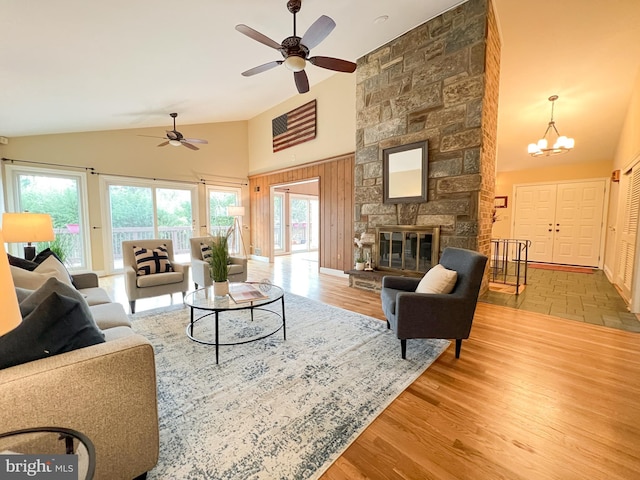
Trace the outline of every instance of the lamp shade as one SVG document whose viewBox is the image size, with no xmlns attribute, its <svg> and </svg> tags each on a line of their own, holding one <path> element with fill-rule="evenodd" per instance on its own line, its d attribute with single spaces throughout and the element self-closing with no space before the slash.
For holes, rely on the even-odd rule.
<svg viewBox="0 0 640 480">
<path fill-rule="evenodd" d="M 4 240 L 9 243 L 54 241 L 55 237 L 51 216 L 48 214 L 34 213 L 4 213 L 2 228 L 4 236 Z"/>
<path fill-rule="evenodd" d="M 227 214 L 230 216 L 244 216 L 245 214 L 245 207 L 241 206 L 228 206 L 227 209 Z"/>
<path fill-rule="evenodd" d="M 0 291 L 2 291 L 2 295 L 0 295 L 0 328 L 0 336 L 14 329 L 21 323 L 22 319 L 15 290 L 7 255 L 5 249 L 4 240 L 0 229 Z"/>
</svg>

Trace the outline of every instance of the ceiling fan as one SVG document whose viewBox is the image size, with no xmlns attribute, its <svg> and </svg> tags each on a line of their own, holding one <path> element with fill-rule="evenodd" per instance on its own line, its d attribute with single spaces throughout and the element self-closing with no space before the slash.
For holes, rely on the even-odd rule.
<svg viewBox="0 0 640 480">
<path fill-rule="evenodd" d="M 351 73 L 356 70 L 356 64 L 345 60 L 329 57 L 319 56 L 309 57 L 310 50 L 323 41 L 336 26 L 335 22 L 328 16 L 322 15 L 311 25 L 302 37 L 296 36 L 296 15 L 301 9 L 301 0 L 288 0 L 287 5 L 288 10 L 293 14 L 293 35 L 284 39 L 280 44 L 244 24 L 235 25 L 236 30 L 265 45 L 280 51 L 284 59 L 270 62 L 250 69 L 241 74 L 246 77 L 261 73 L 284 63 L 288 69 L 294 72 L 294 80 L 299 93 L 305 93 L 309 91 L 309 84 L 307 75 L 304 70 L 307 61 L 316 66 L 335 71 Z"/>
<path fill-rule="evenodd" d="M 166 137 L 159 137 L 144 135 L 138 135 L 143 136 L 155 138 L 166 138 L 166 140 L 156 146 L 160 147 L 168 145 L 179 146 L 183 145 L 188 148 L 194 150 L 198 150 L 200 149 L 191 143 L 209 144 L 207 140 L 191 138 L 185 138 L 182 133 L 176 130 L 176 120 L 175 120 L 178 115 L 177 113 L 170 113 L 170 115 L 173 119 L 173 130 L 166 130 Z"/>
</svg>

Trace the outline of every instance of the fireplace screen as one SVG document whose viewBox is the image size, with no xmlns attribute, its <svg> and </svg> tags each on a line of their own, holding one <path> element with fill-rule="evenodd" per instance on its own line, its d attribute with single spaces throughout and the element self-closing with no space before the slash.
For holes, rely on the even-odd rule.
<svg viewBox="0 0 640 480">
<path fill-rule="evenodd" d="M 381 270 L 392 270 L 400 272 L 426 272 L 439 261 L 439 240 L 440 228 L 423 226 L 396 226 L 377 227 L 376 236 L 377 268 Z"/>
</svg>

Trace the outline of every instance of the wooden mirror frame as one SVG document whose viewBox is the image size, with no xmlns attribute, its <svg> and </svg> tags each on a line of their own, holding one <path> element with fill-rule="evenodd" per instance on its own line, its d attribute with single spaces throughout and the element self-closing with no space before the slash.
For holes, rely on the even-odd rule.
<svg viewBox="0 0 640 480">
<path fill-rule="evenodd" d="M 418 203 L 427 201 L 428 171 L 428 141 L 426 140 L 389 148 L 383 150 L 383 186 L 384 194 L 383 203 L 387 204 L 408 203 Z M 406 160 L 419 162 L 419 171 L 420 192 L 416 195 L 391 197 L 389 192 L 393 192 L 397 187 L 390 184 L 391 181 L 390 168 L 396 158 L 399 160 L 401 156 Z"/>
</svg>

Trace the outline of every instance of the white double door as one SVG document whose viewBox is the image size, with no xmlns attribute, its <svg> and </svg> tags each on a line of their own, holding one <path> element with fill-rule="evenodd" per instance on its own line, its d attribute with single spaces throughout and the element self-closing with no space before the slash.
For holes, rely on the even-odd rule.
<svg viewBox="0 0 640 480">
<path fill-rule="evenodd" d="M 517 186 L 515 190 L 514 238 L 531 240 L 528 256 L 530 261 L 599 267 L 602 236 L 604 204 L 606 185 L 604 180 L 589 181 L 538 185 Z"/>
</svg>

